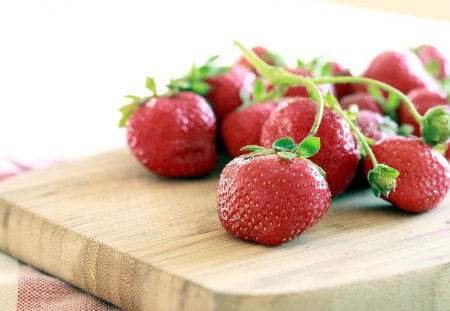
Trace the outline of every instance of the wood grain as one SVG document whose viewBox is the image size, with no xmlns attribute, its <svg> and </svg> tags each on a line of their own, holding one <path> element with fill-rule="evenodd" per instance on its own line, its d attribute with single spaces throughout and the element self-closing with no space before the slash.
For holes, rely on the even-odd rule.
<svg viewBox="0 0 450 311">
<path fill-rule="evenodd" d="M 31 172 L 0 184 L 0 249 L 26 262 L 125 309 L 132 310 L 329 310 L 450 310 L 450 201 L 448 197 L 438 208 L 421 215 L 413 215 L 397 210 L 381 200 L 375 199 L 365 190 L 342 196 L 335 201 L 331 210 L 320 223 L 297 239 L 280 247 L 270 248 L 243 242 L 230 237 L 219 224 L 215 210 L 217 177 L 193 180 L 171 180 L 159 178 L 143 170 L 124 149 L 57 166 L 47 170 Z"/>
</svg>

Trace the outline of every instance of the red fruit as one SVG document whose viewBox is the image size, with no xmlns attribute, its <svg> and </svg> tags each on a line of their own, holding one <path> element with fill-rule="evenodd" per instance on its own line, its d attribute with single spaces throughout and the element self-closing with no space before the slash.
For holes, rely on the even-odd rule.
<svg viewBox="0 0 450 311">
<path fill-rule="evenodd" d="M 212 104 L 219 119 L 223 119 L 228 114 L 238 108 L 242 103 L 240 94 L 242 88 L 251 94 L 253 83 L 256 77 L 254 73 L 253 73 L 243 66 L 234 66 L 230 71 L 222 75 L 213 76 L 205 79 L 205 82 L 210 86 L 210 90 L 206 95 L 206 97 Z"/>
<path fill-rule="evenodd" d="M 447 143 L 447 147 L 446 149 L 445 156 L 448 161 L 450 161 L 450 143 Z"/>
<path fill-rule="evenodd" d="M 433 90 L 438 90 L 438 83 L 426 72 L 417 56 L 411 52 L 403 52 L 388 51 L 382 53 L 372 60 L 368 67 L 363 74 L 363 77 L 370 78 L 384 82 L 396 88 L 402 92 L 407 93 L 414 89 L 424 87 Z M 358 83 L 355 87 L 357 91 L 366 92 L 366 86 Z"/>
<path fill-rule="evenodd" d="M 357 117 L 356 122 L 362 133 L 375 141 L 379 141 L 388 136 L 382 131 L 382 126 L 384 122 L 383 116 L 379 113 L 368 110 L 360 110 Z"/>
<path fill-rule="evenodd" d="M 432 62 L 436 62 L 436 70 L 433 75 L 436 79 L 443 79 L 450 76 L 450 64 L 443 54 L 435 47 L 430 45 L 423 45 L 418 47 L 415 51 L 418 56 L 425 67 L 426 67 Z"/>
<path fill-rule="evenodd" d="M 421 141 L 417 138 L 391 137 L 372 145 L 372 149 L 379 163 L 387 165 L 398 170 L 400 174 L 397 180 L 397 186 L 385 199 L 402 209 L 411 212 L 417 213 L 426 211 L 435 207 L 445 198 L 450 186 L 450 168 L 448 163 L 443 156 Z M 372 167 L 372 163 L 367 156 L 364 166 L 366 174 Z"/>
<path fill-rule="evenodd" d="M 277 61 L 275 55 L 267 49 L 263 47 L 259 46 L 255 47 L 254 46 L 251 50 L 260 58 L 265 62 L 270 65 L 276 65 Z M 235 63 L 235 65 L 242 66 L 246 67 L 248 69 L 254 73 L 257 74 L 257 72 L 253 65 L 250 64 L 244 56 L 241 56 Z"/>
<path fill-rule="evenodd" d="M 233 158 L 248 152 L 239 150 L 246 145 L 257 145 L 260 141 L 262 126 L 276 107 L 278 103 L 273 103 L 259 103 L 242 110 L 236 110 L 225 117 L 221 126 L 221 134 L 228 152 Z"/>
<path fill-rule="evenodd" d="M 333 196 L 335 196 L 343 192 L 347 187 L 356 173 L 360 156 L 358 147 L 349 126 L 343 119 L 330 109 L 326 107 L 322 121 L 317 134 L 321 141 L 321 149 L 317 154 L 310 158 L 312 161 L 322 167 L 326 173 L 326 178 Z M 291 137 L 294 141 L 299 142 L 303 140 L 308 134 L 314 122 L 317 106 L 315 102 L 308 98 L 292 98 L 281 103 L 270 116 L 263 127 L 261 137 L 261 144 L 266 147 L 271 146 L 272 142 L 281 137 Z"/>
<path fill-rule="evenodd" d="M 198 95 L 188 92 L 182 92 L 169 97 L 155 97 L 139 107 L 131 116 L 127 123 L 127 135 L 128 145 L 131 151 L 141 164 L 158 175 L 170 177 L 188 177 L 205 175 L 216 167 L 217 159 L 215 144 L 216 122 L 213 111 L 204 98 Z"/>
<path fill-rule="evenodd" d="M 225 167 L 221 175 L 218 188 L 217 207 L 218 216 L 225 229 L 235 237 L 271 246 L 275 246 L 290 240 L 318 222 L 329 209 L 331 198 L 329 189 L 324 178 L 312 164 L 306 160 L 299 158 L 285 160 L 276 155 L 264 155 L 247 159 L 240 157 L 236 158 Z"/>
<path fill-rule="evenodd" d="M 450 107 L 448 104 L 448 100 L 446 94 L 441 92 L 433 92 L 424 88 L 411 91 L 408 96 L 414 105 L 419 114 L 423 115 L 431 108 L 438 106 L 447 106 L 450 112 Z M 399 109 L 398 113 L 400 124 L 409 124 L 413 126 L 414 130 L 413 134 L 420 137 L 420 127 L 411 114 L 405 104 L 402 104 Z"/>
<path fill-rule="evenodd" d="M 352 93 L 352 84 L 348 83 L 337 83 L 335 84 L 334 85 L 334 92 L 335 96 L 339 99 L 346 95 Z M 335 62 L 329 62 L 329 63 L 331 67 L 331 75 L 334 76 L 352 76 L 352 75 L 349 70 L 340 64 Z"/>
<path fill-rule="evenodd" d="M 355 94 L 350 94 L 345 96 L 339 100 L 340 104 L 343 109 L 347 109 L 353 104 L 357 105 L 358 106 L 360 110 L 367 110 L 379 113 L 381 114 L 382 112 L 380 107 L 376 100 L 369 94 L 365 93 L 353 93 Z"/>
</svg>

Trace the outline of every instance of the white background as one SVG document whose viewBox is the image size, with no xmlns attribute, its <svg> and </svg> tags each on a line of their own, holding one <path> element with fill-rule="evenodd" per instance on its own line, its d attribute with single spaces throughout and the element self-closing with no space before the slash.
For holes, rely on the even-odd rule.
<svg viewBox="0 0 450 311">
<path fill-rule="evenodd" d="M 238 54 L 231 41 L 236 38 L 249 46 L 260 44 L 281 52 L 290 60 L 297 58 L 307 59 L 328 51 L 331 57 L 349 65 L 358 73 L 376 53 L 388 49 L 405 49 L 425 42 L 435 44 L 450 56 L 450 23 L 441 22 L 370 11 L 311 1 L 278 0 L 204 1 L 142 1 L 94 0 L 63 1 L 1 0 L 0 8 L 0 154 L 28 161 L 50 158 L 63 158 L 79 156 L 125 145 L 124 132 L 116 127 L 119 116 L 117 109 L 126 102 L 122 96 L 126 94 L 146 94 L 143 85 L 146 76 L 153 75 L 163 87 L 171 75 L 175 76 L 185 72 L 193 61 L 199 62 L 214 54 L 222 54 L 224 62 L 232 61 Z"/>
</svg>

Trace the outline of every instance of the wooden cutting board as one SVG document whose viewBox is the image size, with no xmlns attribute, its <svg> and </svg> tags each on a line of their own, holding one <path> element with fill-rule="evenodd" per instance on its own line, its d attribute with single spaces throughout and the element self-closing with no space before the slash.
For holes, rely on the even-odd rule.
<svg viewBox="0 0 450 311">
<path fill-rule="evenodd" d="M 215 210 L 217 177 L 193 180 L 171 180 L 159 178 L 143 170 L 124 149 L 42 170 L 31 172 L 0 184 L 0 249 L 32 265 L 125 309 L 132 310 L 364 310 L 450 310 L 450 202 L 449 197 L 436 209 L 422 215 L 414 215 L 397 210 L 381 200 L 373 198 L 367 190 L 347 194 L 337 199 L 329 212 L 321 222 L 298 238 L 280 247 L 270 248 L 240 241 L 228 235 L 219 224 Z"/>
</svg>

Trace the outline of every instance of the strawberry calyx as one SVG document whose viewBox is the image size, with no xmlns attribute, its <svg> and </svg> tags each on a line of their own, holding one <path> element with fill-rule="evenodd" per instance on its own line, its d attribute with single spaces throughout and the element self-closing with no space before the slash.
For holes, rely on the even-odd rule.
<svg viewBox="0 0 450 311">
<path fill-rule="evenodd" d="M 368 180 L 371 186 L 371 189 L 375 196 L 378 197 L 382 194 L 387 197 L 391 191 L 395 190 L 397 177 L 399 176 L 399 171 L 389 166 L 382 164 L 377 164 L 373 169 L 368 172 Z"/>
<path fill-rule="evenodd" d="M 437 106 L 428 110 L 425 114 L 422 120 L 421 127 L 421 134 L 423 139 L 425 143 L 431 146 L 435 146 L 447 142 L 450 136 L 450 112 L 441 106 Z"/>
<path fill-rule="evenodd" d="M 261 146 L 255 145 L 251 145 L 245 146 L 240 149 L 243 151 L 250 151 L 250 153 L 244 156 L 247 159 L 255 157 L 264 155 L 275 154 L 284 160 L 289 161 L 295 158 L 299 158 L 304 159 L 311 163 L 320 173 L 321 175 L 325 176 L 324 170 L 319 166 L 313 162 L 307 159 L 318 153 L 320 149 L 320 137 L 311 137 L 309 136 L 304 139 L 297 145 L 292 138 L 288 137 L 278 139 L 274 141 L 271 148 L 265 148 Z"/>
<path fill-rule="evenodd" d="M 187 74 L 180 78 L 175 79 L 171 79 L 170 83 L 167 86 L 171 93 L 176 93 L 182 91 L 188 91 L 204 96 L 209 92 L 210 88 L 209 84 L 205 82 L 206 79 L 215 76 L 221 75 L 227 73 L 231 67 L 227 66 L 217 66 L 216 62 L 219 57 L 220 56 L 216 55 L 211 57 L 202 65 L 198 66 L 195 64 L 192 65 L 191 70 Z"/>
<path fill-rule="evenodd" d="M 155 84 L 155 79 L 151 77 L 147 77 L 145 87 L 151 92 L 151 96 L 143 97 L 142 98 L 138 96 L 133 95 L 129 95 L 123 96 L 131 101 L 129 103 L 121 107 L 119 111 L 122 115 L 119 121 L 118 125 L 120 128 L 125 127 L 127 121 L 136 110 L 142 105 L 147 102 L 150 98 L 158 96 L 157 91 L 156 82 Z"/>
<path fill-rule="evenodd" d="M 310 72 L 312 77 L 332 76 L 332 67 L 326 55 L 326 54 L 323 55 L 313 59 L 309 62 L 303 62 L 302 60 L 298 59 L 297 60 L 297 68 L 304 69 Z"/>
</svg>

